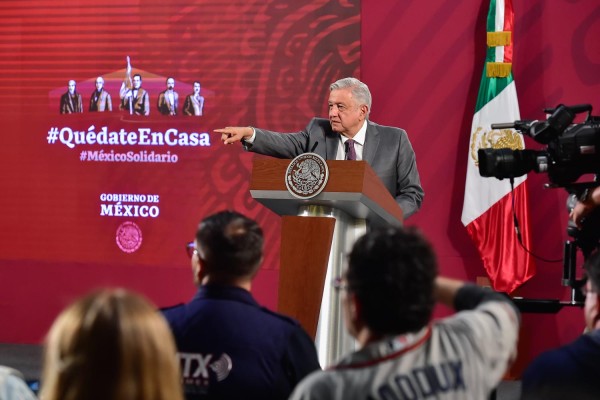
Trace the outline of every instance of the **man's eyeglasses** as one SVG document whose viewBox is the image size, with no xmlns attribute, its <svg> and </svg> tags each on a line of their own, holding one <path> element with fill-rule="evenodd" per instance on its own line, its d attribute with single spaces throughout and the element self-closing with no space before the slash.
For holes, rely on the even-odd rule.
<svg viewBox="0 0 600 400">
<path fill-rule="evenodd" d="M 196 254 L 197 256 L 198 252 L 196 248 L 195 243 L 195 241 L 194 243 L 193 241 L 186 244 L 186 252 L 190 259 Z"/>
</svg>

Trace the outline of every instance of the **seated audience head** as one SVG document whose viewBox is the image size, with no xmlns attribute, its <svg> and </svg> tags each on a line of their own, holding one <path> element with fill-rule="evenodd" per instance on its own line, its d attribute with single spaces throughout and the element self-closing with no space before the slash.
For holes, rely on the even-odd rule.
<svg viewBox="0 0 600 400">
<path fill-rule="evenodd" d="M 585 285 L 586 293 L 584 312 L 587 326 L 589 330 L 600 329 L 600 303 L 598 298 L 600 287 L 600 251 L 597 250 L 589 256 L 584 265 L 587 277 L 587 281 Z"/>
<path fill-rule="evenodd" d="M 263 259 L 263 232 L 257 223 L 241 214 L 233 211 L 222 211 L 206 218 L 200 222 L 196 235 L 195 248 L 192 258 L 192 266 L 196 283 L 217 283 L 237 285 L 248 285 L 254 277 L 258 271 Z"/>
<path fill-rule="evenodd" d="M 434 284 L 437 273 L 437 262 L 432 247 L 415 229 L 390 227 L 375 230 L 360 238 L 355 244 L 349 256 L 349 264 L 346 274 L 347 294 L 344 302 L 346 325 L 351 334 L 356 337 L 360 335 L 361 330 L 368 329 L 371 335 L 376 337 L 417 331 L 426 325 L 431 318 L 435 302 L 434 295 Z"/>
<path fill-rule="evenodd" d="M 183 396 L 174 340 L 165 320 L 149 302 L 141 296 L 122 289 L 100 291 L 83 297 L 65 309 L 55 321 L 48 334 L 45 349 L 41 396 L 45 400 L 182 400 Z"/>
<path fill-rule="evenodd" d="M 570 399 L 585 400 L 598 399 L 600 392 L 600 382 L 597 378 L 600 373 L 600 365 L 598 361 L 600 354 L 600 343 L 598 339 L 600 331 L 600 303 L 598 298 L 600 287 L 600 253 L 597 249 L 587 257 L 584 264 L 587 279 L 583 288 L 585 293 L 585 299 L 583 311 L 587 329 L 584 333 L 572 342 L 543 352 L 531 361 L 522 375 L 522 400 L 555 400 Z"/>
</svg>

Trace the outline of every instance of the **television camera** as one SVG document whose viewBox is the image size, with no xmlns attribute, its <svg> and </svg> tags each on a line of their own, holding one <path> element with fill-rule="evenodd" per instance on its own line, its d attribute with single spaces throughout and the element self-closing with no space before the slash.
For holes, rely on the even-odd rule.
<svg viewBox="0 0 600 400">
<path fill-rule="evenodd" d="M 584 174 L 591 173 L 596 174 L 600 173 L 600 117 L 591 116 L 592 106 L 588 104 L 572 106 L 566 106 L 561 104 L 554 109 L 546 109 L 545 112 L 551 114 L 545 121 L 531 120 L 521 120 L 510 123 L 491 124 L 492 129 L 514 129 L 540 143 L 548 145 L 545 150 L 478 149 L 479 171 L 481 176 L 501 179 L 521 176 L 531 171 L 542 173 L 547 173 L 550 181 L 554 187 L 584 187 L 572 184 Z M 588 111 L 588 116 L 584 122 L 579 124 L 572 124 L 576 115 Z M 598 185 L 595 183 L 586 187 Z"/>
<path fill-rule="evenodd" d="M 548 174 L 549 182 L 548 187 L 564 187 L 570 194 L 566 204 L 569 212 L 575 205 L 577 200 L 585 191 L 600 185 L 597 179 L 600 175 L 600 117 L 591 115 L 593 106 L 587 104 L 568 106 L 561 104 L 553 109 L 545 109 L 544 112 L 551 115 L 545 120 L 520 120 L 509 123 L 492 124 L 491 129 L 513 129 L 546 146 L 544 150 L 534 150 L 492 149 L 478 149 L 479 172 L 482 177 L 508 178 L 512 180 L 531 171 Z M 565 242 L 563 257 L 563 274 L 562 285 L 572 287 L 572 297 L 570 305 L 581 305 L 582 299 L 579 289 L 582 284 L 582 280 L 577 280 L 575 268 L 577 248 L 581 249 L 586 260 L 593 250 L 600 247 L 600 210 L 596 209 L 585 220 L 580 230 L 570 221 L 566 232 L 575 240 Z M 595 174 L 595 180 L 588 182 L 576 182 L 585 174 Z M 573 124 L 577 114 L 588 113 L 583 123 Z"/>
</svg>

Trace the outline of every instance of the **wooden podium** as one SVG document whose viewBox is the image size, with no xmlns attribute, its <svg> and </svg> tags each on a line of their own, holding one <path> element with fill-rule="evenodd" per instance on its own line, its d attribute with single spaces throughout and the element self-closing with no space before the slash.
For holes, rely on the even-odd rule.
<svg viewBox="0 0 600 400">
<path fill-rule="evenodd" d="M 329 179 L 323 191 L 311 199 L 300 199 L 294 196 L 286 189 L 285 176 L 290 160 L 259 157 L 254 158 L 250 190 L 252 197 L 282 217 L 278 311 L 297 319 L 310 335 L 316 339 L 322 365 L 329 365 L 348 350 L 350 341 L 342 322 L 339 295 L 331 287 L 331 281 L 340 276 L 348 253 L 356 239 L 366 232 L 366 225 L 373 226 L 402 225 L 403 216 L 400 208 L 371 167 L 364 161 L 328 161 Z"/>
</svg>

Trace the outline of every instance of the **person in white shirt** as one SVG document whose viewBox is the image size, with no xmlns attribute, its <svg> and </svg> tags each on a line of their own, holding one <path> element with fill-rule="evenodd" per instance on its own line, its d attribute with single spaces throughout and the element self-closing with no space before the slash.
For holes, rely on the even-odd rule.
<svg viewBox="0 0 600 400">
<path fill-rule="evenodd" d="M 438 276 L 437 261 L 431 245 L 413 228 L 390 227 L 376 229 L 361 237 L 355 244 L 349 256 L 349 266 L 344 276 L 336 280 L 335 286 L 340 292 L 347 330 L 358 342 L 359 350 L 348 355 L 326 370 L 312 373 L 298 384 L 291 396 L 291 400 L 324 399 L 478 399 L 487 399 L 499 383 L 516 352 L 519 326 L 519 313 L 508 297 L 493 291 L 459 281 Z M 431 321 L 435 301 L 454 307 L 458 311 L 455 315 L 436 321 Z"/>
</svg>

